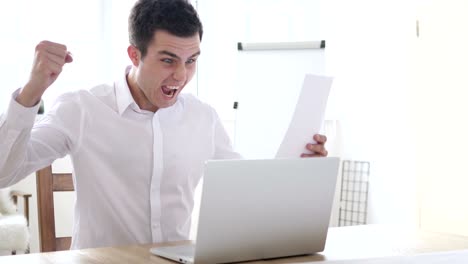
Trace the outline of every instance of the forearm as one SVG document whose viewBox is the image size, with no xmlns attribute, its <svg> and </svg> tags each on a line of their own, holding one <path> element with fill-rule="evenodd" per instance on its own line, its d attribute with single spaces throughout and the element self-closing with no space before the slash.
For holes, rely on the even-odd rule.
<svg viewBox="0 0 468 264">
<path fill-rule="evenodd" d="M 70 140 L 70 136 L 63 132 L 63 126 L 57 125 L 52 121 L 49 126 L 46 124 L 32 131 L 40 99 L 48 87 L 53 84 L 62 71 L 64 64 L 72 62 L 71 54 L 64 45 L 48 41 L 41 41 L 36 47 L 34 60 L 29 80 L 21 90 L 15 94 L 10 102 L 10 106 L 6 114 L 3 115 L 0 120 L 0 187 L 13 184 L 25 177 L 30 173 L 34 171 L 50 164 L 53 160 L 66 154 L 69 149 L 67 144 Z"/>
<path fill-rule="evenodd" d="M 33 89 L 28 87 L 29 83 L 28 84 L 27 84 L 20 90 L 18 95 L 15 100 L 21 105 L 28 108 L 33 107 L 38 104 L 42 96 L 42 92 L 39 93 Z"/>
</svg>

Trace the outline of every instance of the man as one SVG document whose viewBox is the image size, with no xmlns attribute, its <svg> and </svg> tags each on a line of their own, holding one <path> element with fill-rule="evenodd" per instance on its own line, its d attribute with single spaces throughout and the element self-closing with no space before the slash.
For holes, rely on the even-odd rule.
<svg viewBox="0 0 468 264">
<path fill-rule="evenodd" d="M 233 151 L 230 141 L 214 109 L 190 95 L 180 93 L 194 75 L 196 61 L 200 53 L 200 43 L 203 31 L 202 25 L 194 8 L 186 0 L 140 0 L 134 5 L 129 18 L 130 45 L 127 50 L 132 65 L 127 68 L 122 78 L 111 85 L 100 85 L 90 89 L 65 94 L 59 97 L 53 108 L 35 125 L 34 120 L 41 96 L 60 74 L 64 64 L 72 62 L 71 54 L 64 45 L 46 41 L 37 44 L 31 76 L 25 86 L 14 94 L 6 114 L 1 117 L 0 128 L 0 187 L 14 184 L 31 173 L 50 164 L 56 159 L 69 154 L 73 162 L 76 197 L 72 249 L 129 244 L 183 240 L 188 238 L 194 190 L 201 176 L 204 162 L 209 159 L 241 158 Z M 305 147 L 311 152 L 301 156 L 327 156 L 324 146 L 326 138 L 320 135 L 314 135 L 317 144 L 309 144 Z"/>
</svg>

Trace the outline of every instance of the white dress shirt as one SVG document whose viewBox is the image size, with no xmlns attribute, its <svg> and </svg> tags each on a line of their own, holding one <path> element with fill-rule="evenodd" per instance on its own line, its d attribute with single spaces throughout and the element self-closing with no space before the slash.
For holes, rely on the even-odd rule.
<svg viewBox="0 0 468 264">
<path fill-rule="evenodd" d="M 194 190 L 202 175 L 204 162 L 209 159 L 241 158 L 233 149 L 229 139 L 214 109 L 188 94 L 180 94 L 177 102 L 172 107 L 160 109 L 154 113 L 140 109 L 132 97 L 126 79 L 123 75 L 120 80 L 111 85 L 101 85 L 91 89 L 67 93 L 59 97 L 53 107 L 35 125 L 34 122 L 38 107 L 26 108 L 18 104 L 14 99 L 18 91 L 14 94 L 6 113 L 0 116 L 0 187 L 12 185 L 33 172 L 50 164 L 55 160 L 69 154 L 73 163 L 76 195 L 72 244 L 72 249 L 142 243 L 188 240 L 193 206 Z"/>
</svg>

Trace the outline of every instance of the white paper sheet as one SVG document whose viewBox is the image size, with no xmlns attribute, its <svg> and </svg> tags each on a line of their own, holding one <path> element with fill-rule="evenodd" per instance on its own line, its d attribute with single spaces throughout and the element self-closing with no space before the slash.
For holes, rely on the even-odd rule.
<svg viewBox="0 0 468 264">
<path fill-rule="evenodd" d="M 331 85 L 333 79 L 330 77 L 308 74 L 307 73 L 304 80 L 302 89 L 292 118 L 289 127 L 277 152 L 276 158 L 297 158 L 303 153 L 308 153 L 305 147 L 307 143 L 313 143 L 312 135 L 319 133 L 323 122 L 326 106 Z"/>
<path fill-rule="evenodd" d="M 378 258 L 368 259 L 345 260 L 339 261 L 325 261 L 322 263 L 331 264 L 396 264 L 394 263 L 403 264 L 464 264 L 468 263 L 468 250 L 462 250 L 458 251 L 440 252 L 434 253 L 430 253 L 420 254 L 409 256 L 398 256 Z"/>
</svg>

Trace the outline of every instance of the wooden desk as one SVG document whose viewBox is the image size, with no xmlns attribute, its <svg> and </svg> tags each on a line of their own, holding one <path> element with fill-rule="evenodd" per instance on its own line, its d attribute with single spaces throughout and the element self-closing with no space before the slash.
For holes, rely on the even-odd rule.
<svg viewBox="0 0 468 264">
<path fill-rule="evenodd" d="M 432 252 L 468 249 L 468 237 L 420 231 L 415 231 L 405 228 L 372 225 L 362 226 L 342 227 L 330 229 L 325 250 L 324 252 L 314 255 L 249 262 L 253 264 L 258 263 L 302 263 L 319 262 L 329 260 L 340 260 L 392 256 L 401 256 Z M 171 264 L 175 263 L 149 254 L 149 248 L 156 246 L 185 243 L 189 242 L 177 242 L 173 243 L 102 248 L 45 253 L 0 257 L 0 263 L 22 263 L 26 264 L 43 263 L 89 263 L 93 264 L 110 263 L 138 263 Z"/>
</svg>

